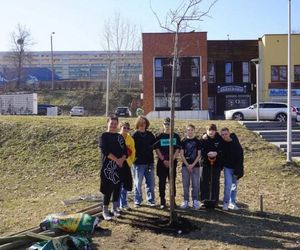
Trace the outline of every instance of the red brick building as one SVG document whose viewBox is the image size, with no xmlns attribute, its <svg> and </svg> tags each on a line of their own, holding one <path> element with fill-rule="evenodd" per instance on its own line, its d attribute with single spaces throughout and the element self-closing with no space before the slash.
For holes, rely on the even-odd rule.
<svg viewBox="0 0 300 250">
<path fill-rule="evenodd" d="M 179 62 L 177 71 L 176 94 L 176 110 L 197 110 L 201 109 L 208 110 L 208 88 L 206 80 L 207 78 L 207 32 L 193 32 L 191 33 L 179 33 L 178 40 L 178 52 Z M 170 110 L 170 99 L 172 76 L 172 60 L 175 33 L 142 33 L 143 51 L 143 65 L 144 101 L 143 99 L 145 114 L 151 111 Z"/>
</svg>

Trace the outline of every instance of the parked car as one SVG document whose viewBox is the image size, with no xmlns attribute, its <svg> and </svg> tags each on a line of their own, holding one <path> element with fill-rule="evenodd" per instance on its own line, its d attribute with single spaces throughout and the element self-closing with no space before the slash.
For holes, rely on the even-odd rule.
<svg viewBox="0 0 300 250">
<path fill-rule="evenodd" d="M 300 107 L 296 107 L 296 121 L 299 122 L 300 120 Z"/>
<path fill-rule="evenodd" d="M 84 114 L 84 107 L 80 106 L 74 106 L 70 111 L 70 115 L 73 116 L 83 116 Z"/>
<path fill-rule="evenodd" d="M 276 120 L 282 122 L 288 121 L 287 120 L 287 104 L 285 103 L 273 102 L 262 102 L 260 103 L 259 104 L 259 118 L 262 120 Z M 230 120 L 255 120 L 257 115 L 257 103 L 246 108 L 236 109 L 224 111 L 225 117 L 225 119 Z M 292 106 L 291 105 L 291 110 L 292 118 L 296 120 L 297 112 L 296 107 Z"/>
<path fill-rule="evenodd" d="M 115 115 L 119 117 L 128 117 L 132 116 L 131 112 L 129 108 L 130 107 L 117 107 L 116 112 L 115 110 Z"/>
<path fill-rule="evenodd" d="M 57 106 L 49 104 L 38 104 L 38 115 L 47 115 L 47 108 L 57 107 Z M 61 115 L 61 111 L 58 107 L 58 115 Z"/>
</svg>

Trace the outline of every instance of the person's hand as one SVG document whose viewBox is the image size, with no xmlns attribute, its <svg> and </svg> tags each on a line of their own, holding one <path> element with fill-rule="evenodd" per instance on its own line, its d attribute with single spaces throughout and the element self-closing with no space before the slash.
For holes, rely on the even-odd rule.
<svg viewBox="0 0 300 250">
<path fill-rule="evenodd" d="M 193 166 L 189 164 L 187 167 L 187 168 L 190 174 L 191 172 L 192 174 L 193 168 Z"/>
<path fill-rule="evenodd" d="M 118 158 L 116 161 L 117 165 L 120 167 L 122 167 L 124 162 L 124 159 L 122 158 Z"/>
<path fill-rule="evenodd" d="M 164 160 L 163 162 L 165 166 L 165 167 L 169 168 L 169 166 L 170 162 L 168 160 Z"/>
</svg>

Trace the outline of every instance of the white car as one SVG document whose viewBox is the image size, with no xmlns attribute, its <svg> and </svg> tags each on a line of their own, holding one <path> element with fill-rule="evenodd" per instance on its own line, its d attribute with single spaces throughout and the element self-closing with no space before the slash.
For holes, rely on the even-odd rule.
<svg viewBox="0 0 300 250">
<path fill-rule="evenodd" d="M 286 122 L 287 120 L 287 104 L 285 103 L 273 102 L 262 102 L 260 103 L 259 104 L 259 118 L 262 120 L 276 120 L 282 122 Z M 227 120 L 255 120 L 257 115 L 257 103 L 246 108 L 236 109 L 235 109 L 224 111 L 226 121 Z M 291 105 L 291 109 L 292 119 L 296 119 L 297 112 L 296 107 L 292 106 Z"/>
<path fill-rule="evenodd" d="M 83 116 L 84 114 L 84 107 L 80 106 L 74 106 L 70 111 L 70 115 L 73 116 Z"/>
</svg>

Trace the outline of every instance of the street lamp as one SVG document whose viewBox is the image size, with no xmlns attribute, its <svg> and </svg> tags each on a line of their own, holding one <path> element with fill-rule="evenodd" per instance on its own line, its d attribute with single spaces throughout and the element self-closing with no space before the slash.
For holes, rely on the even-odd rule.
<svg viewBox="0 0 300 250">
<path fill-rule="evenodd" d="M 259 121 L 259 67 L 260 59 L 258 58 L 254 58 L 256 59 L 252 59 L 251 62 L 255 65 L 256 69 L 256 94 L 257 110 L 257 119 L 255 120 Z"/>
<path fill-rule="evenodd" d="M 288 163 L 292 161 L 292 127 L 291 120 L 292 122 L 291 111 L 291 62 L 291 14 L 291 0 L 288 0 L 288 50 L 288 70 L 287 89 L 287 138 L 287 158 L 286 160 Z"/>
<path fill-rule="evenodd" d="M 54 69 L 53 54 L 53 36 L 55 33 L 56 32 L 52 32 L 51 35 L 51 65 L 52 75 L 51 80 L 52 86 L 52 90 L 54 90 Z"/>
</svg>

